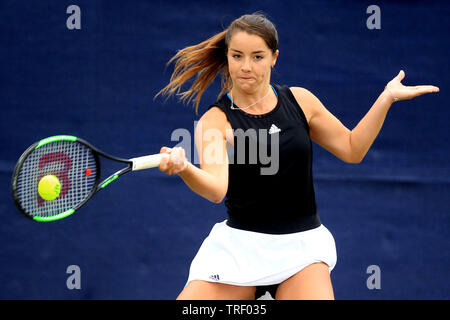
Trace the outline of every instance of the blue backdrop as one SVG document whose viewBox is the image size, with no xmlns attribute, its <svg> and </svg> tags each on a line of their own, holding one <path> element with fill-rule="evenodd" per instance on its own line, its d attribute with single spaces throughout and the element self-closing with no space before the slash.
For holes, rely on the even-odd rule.
<svg viewBox="0 0 450 320">
<path fill-rule="evenodd" d="M 180 48 L 197 43 L 218 32 L 240 15 L 261 10 L 277 25 L 280 38 L 280 54 L 272 82 L 305 87 L 311 91 L 350 129 L 357 125 L 388 82 L 402 69 L 406 72 L 405 85 L 432 84 L 441 87 L 439 93 L 394 104 L 377 139 L 362 163 L 357 165 L 346 164 L 314 144 L 314 170 L 318 209 L 322 221 L 335 236 L 339 260 L 332 274 L 336 299 L 450 299 L 449 218 L 449 76 L 449 29 L 450 4 L 445 1 L 277 1 L 115 1 L 69 0 L 47 1 L 1 0 L 0 5 L 0 218 L 0 299 L 174 299 L 185 285 L 191 260 L 214 224 L 226 218 L 224 205 L 211 203 L 195 194 L 176 176 L 167 176 L 156 169 L 125 176 L 112 184 L 73 216 L 54 223 L 37 223 L 24 218 L 14 206 L 10 185 L 13 168 L 21 153 L 33 142 L 54 134 L 71 134 L 81 137 L 109 153 L 123 157 L 131 157 L 158 152 L 162 145 L 174 145 L 170 134 L 179 127 L 193 132 L 194 123 L 218 94 L 218 81 L 206 92 L 198 116 L 189 105 L 153 97 L 168 82 L 172 69 L 165 64 Z M 81 289 L 68 290 L 66 269 L 75 264 L 81 269 Z M 70 15 L 65 11 L 73 3 L 81 9 L 81 29 L 68 30 L 66 22 Z M 369 29 L 365 23 L 372 14 L 365 11 L 372 3 L 380 7 L 381 29 Z M 369 290 L 366 283 L 371 264 L 380 267 L 381 288 Z"/>
</svg>

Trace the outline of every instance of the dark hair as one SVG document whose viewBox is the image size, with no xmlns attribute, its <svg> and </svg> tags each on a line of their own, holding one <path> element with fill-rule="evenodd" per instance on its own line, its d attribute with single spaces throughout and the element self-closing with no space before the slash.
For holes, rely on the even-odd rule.
<svg viewBox="0 0 450 320">
<path fill-rule="evenodd" d="M 278 48 L 278 33 L 273 23 L 260 13 L 244 15 L 232 22 L 227 29 L 196 45 L 190 46 L 178 51 L 176 55 L 170 59 L 169 64 L 175 61 L 175 67 L 170 79 L 169 84 L 162 89 L 156 96 L 162 94 L 170 96 L 174 94 L 180 96 L 180 100 L 190 102 L 195 98 L 195 109 L 197 113 L 201 97 L 206 89 L 214 80 L 217 75 L 221 72 L 221 79 L 222 89 L 218 96 L 231 89 L 232 85 L 228 69 L 227 54 L 229 41 L 236 31 L 242 31 L 260 36 L 266 43 L 274 55 Z M 181 92 L 181 86 L 195 75 L 196 78 L 188 90 Z"/>
<path fill-rule="evenodd" d="M 228 28 L 225 39 L 225 43 L 227 48 L 230 40 L 233 34 L 237 31 L 244 31 L 250 34 L 254 34 L 259 36 L 266 42 L 267 46 L 271 49 L 274 55 L 278 48 L 278 34 L 276 29 L 273 23 L 267 19 L 264 15 L 256 13 L 258 14 L 252 14 L 244 15 L 237 19 L 232 22 Z"/>
</svg>

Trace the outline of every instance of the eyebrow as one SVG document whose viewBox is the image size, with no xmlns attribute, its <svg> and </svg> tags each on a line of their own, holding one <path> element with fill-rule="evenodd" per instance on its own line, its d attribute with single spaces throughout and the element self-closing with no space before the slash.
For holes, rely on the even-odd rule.
<svg viewBox="0 0 450 320">
<path fill-rule="evenodd" d="M 263 53 L 267 52 L 264 50 L 256 50 L 258 51 L 253 51 L 252 54 Z M 243 53 L 242 51 L 235 49 L 231 48 L 229 49 L 238 53 Z"/>
</svg>

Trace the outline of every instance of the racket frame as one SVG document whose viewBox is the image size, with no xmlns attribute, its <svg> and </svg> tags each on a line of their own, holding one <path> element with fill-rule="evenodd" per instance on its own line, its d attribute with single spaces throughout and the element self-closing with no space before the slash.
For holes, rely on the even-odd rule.
<svg viewBox="0 0 450 320">
<path fill-rule="evenodd" d="M 21 213 L 27 217 L 36 221 L 45 222 L 59 220 L 72 214 L 80 208 L 98 192 L 122 175 L 132 171 L 133 160 L 121 158 L 110 155 L 95 147 L 83 139 L 74 136 L 66 135 L 58 135 L 43 139 L 33 144 L 27 149 L 22 154 L 14 168 L 12 179 L 12 193 L 15 204 Z M 32 216 L 25 211 L 20 203 L 18 195 L 17 187 L 19 172 L 28 156 L 35 150 L 49 143 L 56 142 L 58 141 L 70 141 L 79 143 L 90 149 L 93 155 L 97 170 L 96 177 L 92 188 L 88 195 L 74 207 L 65 211 L 50 217 Z M 126 164 L 126 167 L 112 174 L 101 182 L 100 183 L 101 169 L 99 155 L 110 160 Z"/>
</svg>

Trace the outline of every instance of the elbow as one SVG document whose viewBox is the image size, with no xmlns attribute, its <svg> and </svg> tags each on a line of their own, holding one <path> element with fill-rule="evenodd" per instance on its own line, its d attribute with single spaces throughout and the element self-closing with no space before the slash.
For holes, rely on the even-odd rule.
<svg viewBox="0 0 450 320">
<path fill-rule="evenodd" d="M 213 198 L 209 200 L 212 202 L 218 204 L 222 202 L 224 198 L 225 197 L 216 197 L 218 198 Z"/>
<path fill-rule="evenodd" d="M 217 204 L 221 203 L 224 199 L 226 195 L 226 189 L 225 191 L 221 190 L 213 193 L 208 196 L 207 199 L 212 202 Z"/>
<path fill-rule="evenodd" d="M 346 155 L 345 159 L 343 159 L 346 163 L 355 164 L 360 164 L 364 158 L 368 150 L 363 150 L 359 148 L 356 148 L 352 143 L 352 132 L 354 131 L 350 131 L 348 137 L 348 143 L 345 154 L 347 154 Z"/>
<path fill-rule="evenodd" d="M 223 181 L 218 183 L 211 189 L 210 197 L 207 199 L 214 203 L 218 204 L 222 202 L 226 196 L 228 189 L 228 182 Z"/>
<path fill-rule="evenodd" d="M 349 152 L 347 156 L 342 159 L 345 162 L 351 164 L 360 164 L 364 158 L 365 155 L 358 154 L 353 152 Z"/>
<path fill-rule="evenodd" d="M 356 155 L 349 157 L 345 162 L 352 164 L 360 164 L 362 161 L 364 157 L 365 156 L 354 156 Z"/>
<path fill-rule="evenodd" d="M 350 162 L 348 163 L 355 164 L 360 164 L 362 161 L 362 159 L 355 159 L 357 160 L 353 160 Z"/>
<path fill-rule="evenodd" d="M 224 200 L 225 196 L 226 195 L 221 196 L 223 195 L 217 195 L 215 196 L 211 196 L 208 200 L 214 203 L 218 204 L 222 202 Z"/>
</svg>

